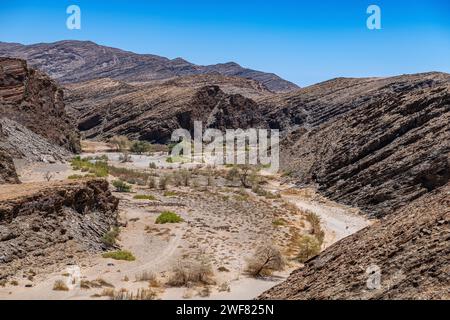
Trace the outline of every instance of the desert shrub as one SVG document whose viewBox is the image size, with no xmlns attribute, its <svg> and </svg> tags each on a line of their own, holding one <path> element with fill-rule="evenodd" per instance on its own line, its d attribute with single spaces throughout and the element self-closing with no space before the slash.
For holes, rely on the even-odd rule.
<svg viewBox="0 0 450 320">
<path fill-rule="evenodd" d="M 177 193 L 173 191 L 165 191 L 163 195 L 166 197 L 173 197 L 177 196 Z"/>
<path fill-rule="evenodd" d="M 116 189 L 117 192 L 124 192 L 126 193 L 131 191 L 131 186 L 124 182 L 125 181 L 118 180 L 114 180 L 112 184 Z"/>
<path fill-rule="evenodd" d="M 158 216 L 155 223 L 157 224 L 176 223 L 183 222 L 183 220 L 180 216 L 173 212 L 169 211 L 164 211 Z"/>
<path fill-rule="evenodd" d="M 74 180 L 81 179 L 85 176 L 75 174 L 73 175 L 68 176 L 69 181 L 70 180 Z"/>
<path fill-rule="evenodd" d="M 58 291 L 69 291 L 69 289 L 66 284 L 63 280 L 56 280 L 53 286 L 53 290 Z"/>
<path fill-rule="evenodd" d="M 322 243 L 324 239 L 324 232 L 321 227 L 321 220 L 319 216 L 313 212 L 307 210 L 306 215 L 306 220 L 310 223 L 311 227 L 311 234 L 315 236 L 320 243 Z"/>
<path fill-rule="evenodd" d="M 167 283 L 169 286 L 178 287 L 186 286 L 188 287 L 195 284 L 200 284 L 207 285 L 214 284 L 213 273 L 212 265 L 209 260 L 206 256 L 199 256 L 194 260 L 188 260 L 180 261 L 176 264 L 172 270 L 171 274 Z"/>
<path fill-rule="evenodd" d="M 116 260 L 134 261 L 135 259 L 134 255 L 130 252 L 125 250 L 117 250 L 119 251 L 108 252 L 103 254 L 102 257 L 105 258 L 110 258 Z"/>
<path fill-rule="evenodd" d="M 135 277 L 136 281 L 140 282 L 145 281 L 149 282 L 149 285 L 152 287 L 158 287 L 161 285 L 157 277 L 153 272 L 149 271 L 144 271 L 140 273 L 135 275 Z"/>
<path fill-rule="evenodd" d="M 173 163 L 174 162 L 172 157 L 167 157 L 166 160 L 167 163 Z"/>
<path fill-rule="evenodd" d="M 157 169 L 158 168 L 156 164 L 157 163 L 151 162 L 149 164 L 149 168 L 152 169 Z"/>
<path fill-rule="evenodd" d="M 93 175 L 97 177 L 107 177 L 109 173 L 107 162 L 103 161 L 98 161 L 94 160 L 91 158 L 86 158 L 80 159 L 82 158 L 78 156 L 73 159 L 72 159 L 71 163 L 73 170 L 79 170 L 83 172 L 88 172 Z"/>
<path fill-rule="evenodd" d="M 134 184 L 145 185 L 148 180 L 151 176 L 151 174 L 142 171 L 125 168 L 121 168 L 112 166 L 109 166 L 109 171 L 111 175 L 129 183 Z"/>
<path fill-rule="evenodd" d="M 131 143 L 127 137 L 125 136 L 115 136 L 109 139 L 109 143 L 113 144 L 115 147 L 117 151 L 123 151 L 129 148 L 129 147 Z"/>
<path fill-rule="evenodd" d="M 249 165 L 236 165 L 231 168 L 228 172 L 225 178 L 230 181 L 234 183 L 237 179 L 239 181 L 242 187 L 247 188 L 251 188 L 254 183 L 256 183 L 258 175 L 257 170 L 257 169 Z"/>
<path fill-rule="evenodd" d="M 132 198 L 138 200 L 149 200 L 153 201 L 156 200 L 155 196 L 151 195 L 136 195 Z"/>
<path fill-rule="evenodd" d="M 247 261 L 246 272 L 250 275 L 254 277 L 258 277 L 270 275 L 274 271 L 278 271 L 283 270 L 285 263 L 281 253 L 277 248 L 271 245 L 264 245 L 257 248 L 252 258 Z"/>
<path fill-rule="evenodd" d="M 115 227 L 103 235 L 101 241 L 105 244 L 109 246 L 114 246 L 120 233 L 120 231 L 118 227 Z"/>
<path fill-rule="evenodd" d="M 158 184 L 160 189 L 162 190 L 166 190 L 171 178 L 169 174 L 165 174 L 159 178 L 159 182 Z"/>
<path fill-rule="evenodd" d="M 146 153 L 151 151 L 152 147 L 151 144 L 145 141 L 134 141 L 131 145 L 130 147 L 130 151 L 133 153 L 140 154 Z"/>
<path fill-rule="evenodd" d="M 151 289 L 138 289 L 137 293 L 136 294 L 128 292 L 127 290 L 121 290 L 117 292 L 115 292 L 113 296 L 110 298 L 113 300 L 152 300 L 156 299 L 157 295 L 157 293 Z"/>
<path fill-rule="evenodd" d="M 321 248 L 321 244 L 318 239 L 314 236 L 310 235 L 303 235 L 300 240 L 299 243 L 299 253 L 297 257 L 298 258 L 300 262 L 304 262 L 315 256 L 320 252 Z"/>
<path fill-rule="evenodd" d="M 127 163 L 132 162 L 132 160 L 131 155 L 127 152 L 123 152 L 123 153 L 119 155 L 119 161 L 122 163 Z"/>
<path fill-rule="evenodd" d="M 147 181 L 147 184 L 150 189 L 155 189 L 156 187 L 156 179 L 153 177 L 149 177 Z"/>
</svg>

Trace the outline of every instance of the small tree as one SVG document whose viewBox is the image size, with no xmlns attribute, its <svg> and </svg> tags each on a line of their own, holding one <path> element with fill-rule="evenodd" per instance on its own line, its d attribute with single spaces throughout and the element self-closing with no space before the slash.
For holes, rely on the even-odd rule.
<svg viewBox="0 0 450 320">
<path fill-rule="evenodd" d="M 133 142 L 130 148 L 130 150 L 132 153 L 141 154 L 148 152 L 151 150 L 151 144 L 145 141 L 137 141 Z"/>
<path fill-rule="evenodd" d="M 277 248 L 271 245 L 263 245 L 256 249 L 255 253 L 252 258 L 248 260 L 246 269 L 247 273 L 254 277 L 258 277 L 270 275 L 274 271 L 279 271 L 283 269 L 285 265 L 285 263 L 281 253 Z"/>
<path fill-rule="evenodd" d="M 304 262 L 315 256 L 320 252 L 321 248 L 321 244 L 318 239 L 314 236 L 310 235 L 305 235 L 300 239 L 299 246 L 299 253 L 297 257 L 298 258 L 300 262 Z"/>
<path fill-rule="evenodd" d="M 54 176 L 50 171 L 47 171 L 44 175 L 45 180 L 48 182 L 50 182 L 51 178 L 52 180 Z"/>
</svg>

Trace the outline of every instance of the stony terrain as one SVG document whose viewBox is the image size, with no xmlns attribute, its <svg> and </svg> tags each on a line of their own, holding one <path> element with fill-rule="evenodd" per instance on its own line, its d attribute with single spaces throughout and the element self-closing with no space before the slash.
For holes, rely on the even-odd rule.
<svg viewBox="0 0 450 320">
<path fill-rule="evenodd" d="M 29 269 L 37 270 L 76 259 L 77 255 L 83 255 L 101 250 L 106 246 L 101 241 L 102 236 L 117 224 L 117 212 L 118 200 L 110 194 L 107 181 L 101 180 L 93 180 L 84 182 L 57 182 L 49 184 L 31 183 L 18 185 L 2 186 L 0 192 L 0 280 L 15 275 L 18 270 Z"/>
<path fill-rule="evenodd" d="M 89 41 L 61 41 L 53 43 L 42 43 L 27 46 L 13 43 L 0 43 L 0 56 L 14 57 L 27 60 L 31 65 L 48 74 L 54 79 L 66 83 L 70 83 L 103 78 L 109 78 L 127 81 L 147 81 L 167 79 L 181 76 L 205 74 L 217 74 L 227 76 L 236 76 L 241 78 L 257 80 L 272 91 L 277 92 L 290 91 L 298 88 L 295 84 L 282 79 L 276 75 L 244 68 L 233 62 L 206 66 L 198 66 L 180 58 L 171 59 L 149 54 L 138 54 L 95 44 Z"/>
<path fill-rule="evenodd" d="M 374 224 L 340 241 L 306 263 L 305 267 L 293 272 L 286 282 L 271 289 L 258 298 L 262 299 L 450 299 L 450 267 L 448 260 L 450 253 L 449 237 L 450 209 L 450 184 L 426 195 Z M 370 279 L 379 275 L 380 281 Z"/>
<path fill-rule="evenodd" d="M 17 175 L 13 160 L 8 152 L 0 146 L 0 184 L 9 183 L 16 183 L 19 181 Z M 3 131 L 1 123 L 0 124 L 0 142 L 5 141 L 5 137 Z"/>
<path fill-rule="evenodd" d="M 49 142 L 64 148 L 70 152 L 80 152 L 80 147 L 79 136 L 73 123 L 74 121 L 66 115 L 63 97 L 63 92 L 54 81 L 44 74 L 36 70 L 28 68 L 26 62 L 18 59 L 0 58 L 0 118 L 7 118 L 25 127 Z M 22 141 L 23 144 L 33 144 L 29 141 Z"/>
<path fill-rule="evenodd" d="M 236 92 L 248 92 L 254 95 L 263 95 L 269 92 L 255 82 L 234 78 L 227 78 L 220 76 L 195 76 L 181 78 L 156 84 L 131 84 L 109 79 L 94 80 L 90 82 L 71 85 L 67 87 L 67 104 L 72 115 L 79 120 L 78 127 L 85 138 L 106 139 L 116 135 L 125 135 L 134 140 L 146 140 L 152 142 L 165 143 L 169 141 L 174 130 L 181 128 L 192 130 L 195 119 L 203 122 L 204 128 L 214 128 L 221 129 L 232 128 L 267 127 L 256 102 Z"/>
</svg>

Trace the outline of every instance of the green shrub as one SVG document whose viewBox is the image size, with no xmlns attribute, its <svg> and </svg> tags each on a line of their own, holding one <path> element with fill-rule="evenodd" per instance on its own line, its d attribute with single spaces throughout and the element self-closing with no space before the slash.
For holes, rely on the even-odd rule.
<svg viewBox="0 0 450 320">
<path fill-rule="evenodd" d="M 151 144 L 145 141 L 137 141 L 133 142 L 130 148 L 130 150 L 132 153 L 141 154 L 146 153 L 151 151 Z"/>
<path fill-rule="evenodd" d="M 157 169 L 157 167 L 156 163 L 152 162 L 149 163 L 149 168 L 152 169 Z"/>
<path fill-rule="evenodd" d="M 103 243 L 109 246 L 112 246 L 116 244 L 117 239 L 118 235 L 119 237 L 120 231 L 118 227 L 115 227 L 103 235 L 102 239 L 101 239 Z"/>
<path fill-rule="evenodd" d="M 300 262 L 304 262 L 315 256 L 320 253 L 321 248 L 321 244 L 318 239 L 314 236 L 310 235 L 305 235 L 303 236 L 302 236 L 299 242 L 299 253 L 297 257 L 298 258 Z"/>
<path fill-rule="evenodd" d="M 110 258 L 116 260 L 134 261 L 136 259 L 132 253 L 128 251 L 124 250 L 117 250 L 119 251 L 108 252 L 103 254 L 102 257 L 105 258 Z"/>
<path fill-rule="evenodd" d="M 131 190 L 131 186 L 124 182 L 120 180 L 116 180 L 112 183 L 118 193 L 119 192 L 130 192 Z"/>
<path fill-rule="evenodd" d="M 272 224 L 275 226 L 282 226 L 286 225 L 286 221 L 284 219 L 280 218 L 273 220 Z"/>
<path fill-rule="evenodd" d="M 172 157 L 168 157 L 167 159 L 166 157 L 166 162 L 169 163 L 173 163 L 174 162 Z"/>
<path fill-rule="evenodd" d="M 73 159 L 72 159 L 71 163 L 73 170 L 79 170 L 83 172 L 88 172 L 93 175 L 97 177 L 107 177 L 109 173 L 108 166 L 106 161 L 103 161 L 95 160 L 89 157 L 90 158 L 83 158 L 83 159 L 79 156 L 78 156 Z"/>
<path fill-rule="evenodd" d="M 176 223 L 183 222 L 183 220 L 180 216 L 173 212 L 169 211 L 164 211 L 158 216 L 155 223 L 157 224 Z"/>
</svg>

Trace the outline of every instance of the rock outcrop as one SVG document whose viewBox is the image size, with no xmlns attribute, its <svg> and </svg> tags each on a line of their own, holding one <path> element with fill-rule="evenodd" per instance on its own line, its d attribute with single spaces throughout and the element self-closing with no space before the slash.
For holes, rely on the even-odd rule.
<svg viewBox="0 0 450 320">
<path fill-rule="evenodd" d="M 431 73 L 390 78 L 354 80 L 338 79 L 298 91 L 296 95 L 278 96 L 259 103 L 264 107 L 263 115 L 273 127 L 280 127 L 285 130 L 282 151 L 282 164 L 293 180 L 300 184 L 315 184 L 323 194 L 339 202 L 358 207 L 375 217 L 380 217 L 401 207 L 450 181 L 450 75 L 441 73 Z"/>
<path fill-rule="evenodd" d="M 53 78 L 63 83 L 72 83 L 102 78 L 109 78 L 126 81 L 150 81 L 168 79 L 181 76 L 205 74 L 216 74 L 256 80 L 275 92 L 283 92 L 298 89 L 298 86 L 273 74 L 244 68 L 234 62 L 207 66 L 199 66 L 180 58 L 171 59 L 149 54 L 138 54 L 96 44 L 89 41 L 68 41 L 49 43 L 43 43 L 31 45 L 24 45 L 12 43 L 0 43 L 0 56 L 14 57 L 27 60 L 31 65 L 48 74 Z"/>
<path fill-rule="evenodd" d="M 66 183 L 60 182 L 46 185 L 38 184 L 27 184 L 4 186 L 0 189 L 0 279 L 13 275 L 15 271 L 25 268 L 39 268 L 54 264 L 58 262 L 71 261 L 85 252 L 96 252 L 106 248 L 101 240 L 103 235 L 113 227 L 117 225 L 117 212 L 118 200 L 109 192 L 107 180 L 91 180 L 90 181 Z"/>
<path fill-rule="evenodd" d="M 65 107 L 63 99 L 63 91 L 47 76 L 40 72 L 33 69 L 29 69 L 25 61 L 17 59 L 0 58 L 0 116 L 8 118 L 17 122 L 45 138 L 49 141 L 63 147 L 72 152 L 76 152 L 80 151 L 79 137 L 72 123 L 72 119 L 68 118 L 65 112 Z"/>
<path fill-rule="evenodd" d="M 81 83 L 72 85 L 67 88 L 67 103 L 74 117 L 79 119 L 78 128 L 85 138 L 105 139 L 117 135 L 125 135 L 132 139 L 163 143 L 170 141 L 171 135 L 174 130 L 181 128 L 193 130 L 194 121 L 202 121 L 205 128 L 213 128 L 222 129 L 231 128 L 268 127 L 262 116 L 257 105 L 253 100 L 235 92 L 247 90 L 253 94 L 265 95 L 267 90 L 252 81 L 214 76 L 195 76 L 171 80 L 157 84 L 130 84 L 108 79 L 95 80 L 87 83 Z"/>
<path fill-rule="evenodd" d="M 450 299 L 450 265 L 448 261 L 450 254 L 450 184 L 428 194 L 366 228 L 334 244 L 318 256 L 307 262 L 304 267 L 293 272 L 286 281 L 262 294 L 259 299 L 410 299 Z"/>
<path fill-rule="evenodd" d="M 0 184 L 11 183 L 18 183 L 19 181 L 13 160 L 9 154 L 6 150 L 2 148 L 1 143 L 6 140 L 5 136 L 3 132 L 1 122 L 0 124 Z"/>
</svg>

